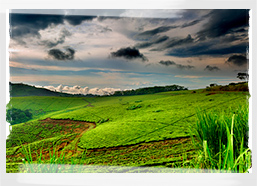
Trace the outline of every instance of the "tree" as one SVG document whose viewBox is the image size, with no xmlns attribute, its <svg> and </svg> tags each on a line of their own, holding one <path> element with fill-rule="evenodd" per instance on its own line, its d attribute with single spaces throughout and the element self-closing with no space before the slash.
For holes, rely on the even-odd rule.
<svg viewBox="0 0 257 186">
<path fill-rule="evenodd" d="M 210 84 L 210 87 L 219 86 L 215 83 L 211 83 L 213 84 Z"/>
<path fill-rule="evenodd" d="M 6 115 L 6 121 L 10 123 L 12 125 L 25 122 L 31 119 L 32 119 L 32 113 L 28 109 L 24 111 L 20 109 L 12 108 L 10 109 L 8 109 Z"/>
<path fill-rule="evenodd" d="M 237 78 L 239 78 L 241 80 L 247 80 L 247 82 L 249 77 L 248 73 L 239 73 L 237 74 Z"/>
</svg>

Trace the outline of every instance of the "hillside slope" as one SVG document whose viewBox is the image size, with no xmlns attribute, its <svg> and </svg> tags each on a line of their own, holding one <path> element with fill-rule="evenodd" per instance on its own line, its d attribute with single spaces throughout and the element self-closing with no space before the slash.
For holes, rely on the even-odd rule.
<svg viewBox="0 0 257 186">
<path fill-rule="evenodd" d="M 82 96 L 86 96 L 84 95 L 75 95 L 64 93 L 56 92 L 43 88 L 39 88 L 32 86 L 20 83 L 11 83 L 11 82 L 9 83 L 10 97 L 16 97 L 33 96 L 55 96 L 70 97 L 77 96 L 75 97 Z"/>
</svg>

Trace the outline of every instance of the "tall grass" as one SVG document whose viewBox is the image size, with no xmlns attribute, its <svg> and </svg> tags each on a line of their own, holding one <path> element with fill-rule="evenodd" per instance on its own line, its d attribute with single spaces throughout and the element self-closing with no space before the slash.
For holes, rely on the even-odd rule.
<svg viewBox="0 0 257 186">
<path fill-rule="evenodd" d="M 58 146 L 54 145 L 53 146 L 52 151 L 49 147 L 48 152 L 49 157 L 45 158 L 42 152 L 43 148 L 43 145 L 39 153 L 37 151 L 33 152 L 32 152 L 30 147 L 29 145 L 25 147 L 25 146 L 21 145 L 22 149 L 22 153 L 24 157 L 23 161 L 23 165 L 20 169 L 20 172 L 25 173 L 59 173 L 66 172 L 70 173 L 77 172 L 81 172 L 81 169 L 84 161 L 86 157 L 86 154 L 87 150 L 84 150 L 81 155 L 80 158 L 69 157 L 65 155 L 65 151 L 63 149 L 60 153 L 58 149 Z"/>
<path fill-rule="evenodd" d="M 197 118 L 198 118 L 195 131 L 196 136 L 200 142 L 202 146 L 202 150 L 199 155 L 197 160 L 196 167 L 200 168 L 213 169 L 229 172 L 241 172 L 239 173 L 247 172 L 251 165 L 251 152 L 248 146 L 248 135 L 249 131 L 248 120 L 248 114 L 249 110 L 248 105 L 243 105 L 234 110 L 230 109 L 230 112 L 226 113 L 224 112 L 222 113 L 208 112 L 197 110 Z"/>
</svg>

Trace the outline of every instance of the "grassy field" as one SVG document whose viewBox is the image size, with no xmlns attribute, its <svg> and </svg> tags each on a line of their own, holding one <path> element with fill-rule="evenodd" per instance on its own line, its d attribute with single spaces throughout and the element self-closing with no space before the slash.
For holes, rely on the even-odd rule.
<svg viewBox="0 0 257 186">
<path fill-rule="evenodd" d="M 19 172 L 18 165 L 23 164 L 42 162 L 38 157 L 44 157 L 45 164 L 52 157 L 50 152 L 55 149 L 56 154 L 55 158 L 60 158 L 61 154 L 65 152 L 65 158 L 63 157 L 64 164 L 74 164 L 83 157 L 80 165 L 101 166 L 123 166 L 121 172 L 125 172 L 127 167 L 154 167 L 177 168 L 203 168 L 194 162 L 202 151 L 202 144 L 206 139 L 201 140 L 196 129 L 199 128 L 199 110 L 203 113 L 212 113 L 216 115 L 231 116 L 240 108 L 247 107 L 249 94 L 246 92 L 241 92 L 217 91 L 213 92 L 202 90 L 191 91 L 186 89 L 185 91 L 164 92 L 155 94 L 131 96 L 90 97 L 29 97 L 13 97 L 7 107 L 12 107 L 24 110 L 29 109 L 33 115 L 33 119 L 25 123 L 14 125 L 7 141 L 7 172 Z M 110 171 L 103 168 L 92 169 L 93 172 L 115 172 L 116 168 Z M 26 157 L 26 152 L 30 152 L 31 158 Z M 86 156 L 82 155 L 86 149 Z M 247 130 L 241 132 L 247 132 Z"/>
</svg>

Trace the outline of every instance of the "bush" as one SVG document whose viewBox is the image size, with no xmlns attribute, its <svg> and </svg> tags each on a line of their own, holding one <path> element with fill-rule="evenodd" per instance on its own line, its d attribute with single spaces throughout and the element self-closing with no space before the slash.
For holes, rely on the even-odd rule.
<svg viewBox="0 0 257 186">
<path fill-rule="evenodd" d="M 138 108 L 141 108 L 143 106 L 139 105 L 136 106 L 134 105 L 131 106 L 126 109 L 129 110 L 134 110 Z"/>
<path fill-rule="evenodd" d="M 31 119 L 32 119 L 32 114 L 29 109 L 22 111 L 24 110 L 13 108 L 9 109 L 8 108 L 6 115 L 6 121 L 10 123 L 12 125 L 25 122 Z"/>
</svg>

